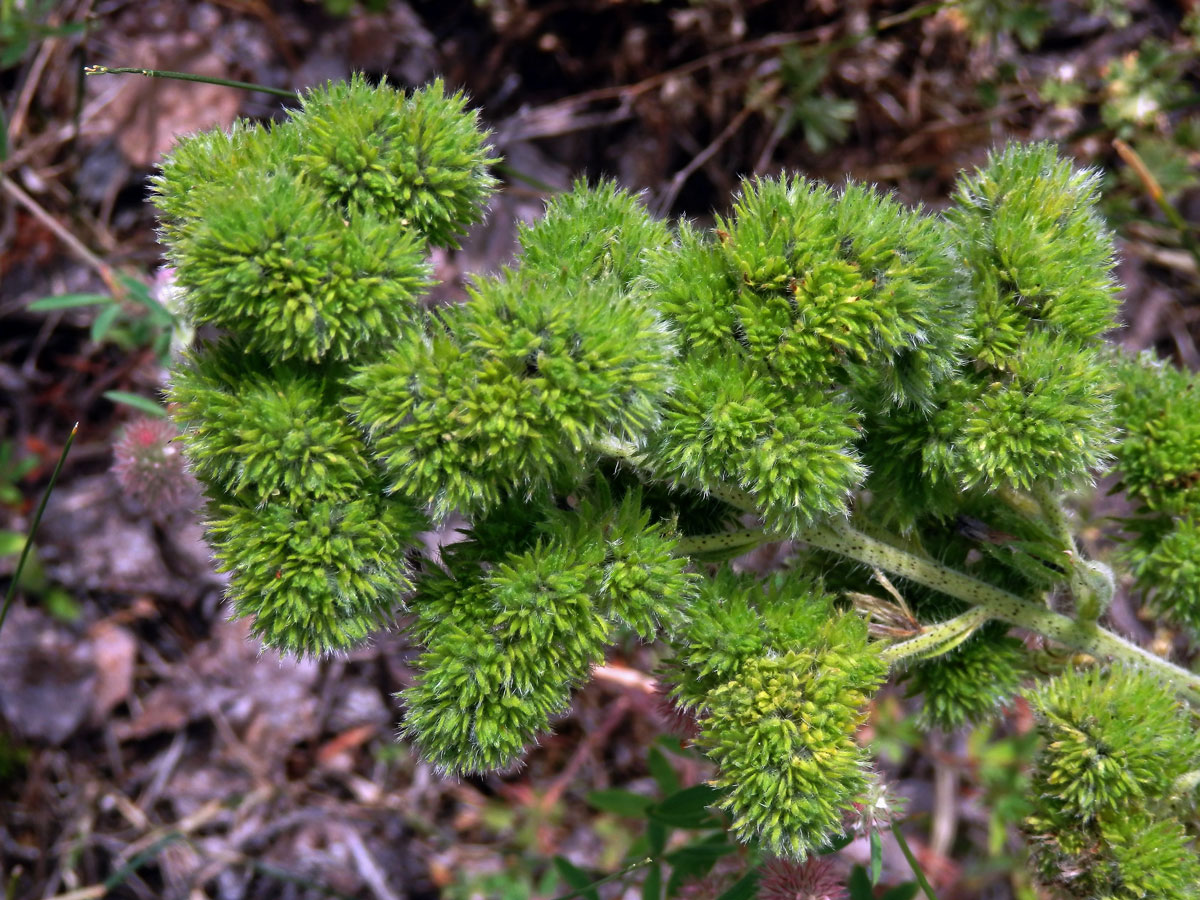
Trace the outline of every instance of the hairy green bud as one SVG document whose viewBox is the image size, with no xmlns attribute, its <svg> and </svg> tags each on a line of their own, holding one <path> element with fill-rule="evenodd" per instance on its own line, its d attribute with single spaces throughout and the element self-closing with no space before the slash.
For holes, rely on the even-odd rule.
<svg viewBox="0 0 1200 900">
<path fill-rule="evenodd" d="M 796 577 L 774 579 L 765 583 L 723 569 L 716 577 L 702 582 L 698 595 L 690 605 L 688 619 L 675 633 L 675 656 L 665 663 L 664 675 L 672 685 L 671 698 L 690 711 L 702 709 L 711 690 L 735 677 L 747 660 L 791 649 L 799 650 L 811 646 L 832 615 L 833 596 L 812 580 Z M 853 621 L 838 619 L 844 628 L 854 629 Z"/>
<path fill-rule="evenodd" d="M 844 402 L 812 389 L 797 393 L 774 389 L 756 371 L 741 369 L 735 360 L 724 366 L 719 359 L 703 363 L 691 359 L 678 370 L 678 384 L 665 405 L 662 425 L 650 449 L 662 469 L 684 483 L 702 490 L 723 483 L 733 483 L 751 493 L 759 501 L 771 526 L 785 532 L 796 530 L 818 518 L 842 511 L 851 492 L 865 475 L 853 443 L 858 434 L 856 417 Z"/>
<path fill-rule="evenodd" d="M 1030 696 L 1045 742 L 1035 778 L 1039 795 L 1047 804 L 1060 807 L 1083 821 L 1120 815 L 1132 805 L 1167 795 L 1175 779 L 1200 764 L 1200 738 L 1184 707 L 1156 681 L 1142 672 L 1118 667 L 1106 673 L 1098 669 L 1075 670 L 1048 682 Z"/>
<path fill-rule="evenodd" d="M 417 234 L 433 246 L 455 247 L 468 227 L 482 219 L 485 201 L 496 185 L 488 169 L 497 161 L 462 93 L 447 94 L 440 80 L 408 95 L 384 85 L 375 88 L 357 74 L 347 83 L 331 83 L 308 92 L 291 121 L 299 147 L 293 163 L 352 217 L 363 214 L 379 216 Z"/>
<path fill-rule="evenodd" d="M 1042 479 L 1053 484 L 1076 482 L 1107 463 L 1114 432 L 1111 421 L 1111 372 L 1081 349 L 1061 340 L 1029 335 L 1020 354 L 1013 358 L 962 412 L 962 419 L 955 438 L 961 442 L 961 456 L 953 461 L 954 473 L 966 487 L 979 483 L 1027 489 Z"/>
<path fill-rule="evenodd" d="M 948 731 L 984 721 L 993 716 L 1015 696 L 1028 669 L 1024 643 L 1006 635 L 1007 626 L 988 626 L 952 652 L 915 664 L 906 677 L 910 694 L 924 698 L 918 721 L 923 729 L 938 728 Z"/>
<path fill-rule="evenodd" d="M 154 204 L 159 208 L 163 234 L 169 244 L 175 244 L 192 228 L 204 219 L 213 194 L 226 191 L 249 171 L 261 172 L 290 171 L 290 161 L 296 150 L 295 135 L 292 130 L 278 126 L 268 129 L 260 124 L 237 120 L 228 132 L 216 129 L 186 136 L 177 143 L 163 164 L 161 172 L 151 178 Z"/>
<path fill-rule="evenodd" d="M 801 858 L 822 848 L 841 831 L 844 818 L 867 788 L 867 757 L 853 738 L 865 718 L 864 705 L 884 677 L 886 667 L 868 652 L 855 652 L 843 647 L 820 646 L 808 651 L 789 650 L 779 655 L 748 659 L 735 678 L 713 690 L 706 699 L 708 713 L 701 721 L 700 745 L 719 767 L 713 784 L 727 792 L 718 804 L 733 815 L 732 829 L 740 839 L 756 841 L 774 855 Z"/>
<path fill-rule="evenodd" d="M 1148 353 L 1134 358 L 1118 358 L 1117 363 L 1119 386 L 1115 399 L 1124 433 L 1116 451 L 1122 483 L 1126 490 L 1152 511 L 1178 515 L 1190 511 L 1200 512 L 1200 418 L 1195 414 L 1198 399 L 1197 376 L 1156 360 Z"/>
<path fill-rule="evenodd" d="M 633 492 L 616 507 L 586 506 L 577 513 L 560 515 L 546 523 L 546 536 L 525 552 L 510 554 L 487 572 L 477 565 L 470 550 L 449 553 L 452 572 L 433 573 L 422 580 L 412 604 L 418 615 L 417 634 L 428 648 L 418 661 L 419 683 L 401 695 L 408 708 L 404 729 L 436 765 L 449 772 L 478 773 L 511 766 L 539 733 L 549 730 L 552 716 L 566 709 L 571 689 L 585 678 L 590 665 L 600 661 L 618 626 L 631 627 L 650 640 L 660 622 L 677 622 L 691 591 L 692 576 L 684 571 L 685 562 L 672 554 L 672 542 L 661 527 L 650 524 Z"/>
<path fill-rule="evenodd" d="M 360 433 L 337 406 L 337 384 L 306 367 L 284 364 L 272 367 L 237 344 L 228 340 L 201 349 L 175 370 L 168 396 L 175 405 L 175 417 L 182 427 L 187 456 L 197 477 L 221 494 L 234 495 L 255 506 L 278 501 L 295 505 L 310 499 L 334 500 L 354 496 L 378 482 Z"/>
<path fill-rule="evenodd" d="M 358 500 L 315 500 L 292 507 L 278 504 L 259 506 L 216 504 L 210 509 L 208 537 L 222 570 L 233 573 L 227 593 L 237 617 L 254 617 L 253 631 L 266 645 L 296 655 L 322 655 L 351 649 L 388 624 L 411 585 L 403 553 L 423 522 L 403 503 L 366 497 Z"/>
<path fill-rule="evenodd" d="M 1142 535 L 1151 539 L 1137 542 L 1125 553 L 1141 586 L 1150 596 L 1155 610 L 1170 620 L 1187 628 L 1194 634 L 1200 635 L 1200 521 L 1189 516 L 1175 520 L 1160 520 L 1158 524 L 1165 527 L 1165 531 L 1155 528 L 1147 529 Z"/>
<path fill-rule="evenodd" d="M 1030 696 L 1043 742 L 1036 764 L 1033 782 L 1036 811 L 1024 825 L 1031 837 L 1035 868 L 1041 878 L 1074 898 L 1191 898 L 1200 890 L 1200 861 L 1188 836 L 1175 816 L 1178 780 L 1200 768 L 1200 739 L 1193 716 L 1152 677 L 1137 670 L 1116 666 L 1111 670 L 1073 670 L 1048 682 Z"/>
<path fill-rule="evenodd" d="M 509 495 L 546 485 L 561 472 L 577 469 L 581 452 L 607 436 L 631 438 L 653 421 L 670 381 L 668 364 L 673 352 L 669 336 L 651 311 L 630 300 L 612 281 L 587 281 L 574 286 L 566 299 L 561 286 L 545 281 L 530 282 L 512 273 L 477 284 L 470 303 L 445 313 L 445 329 L 411 330 L 386 358 L 353 376 L 346 404 L 366 431 L 394 490 L 431 507 L 440 515 L 455 509 L 487 509 Z"/>
<path fill-rule="evenodd" d="M 646 255 L 668 244 L 671 238 L 665 223 L 650 217 L 638 198 L 609 181 L 604 181 L 593 188 L 578 180 L 570 191 L 555 198 L 547 204 L 545 215 L 533 224 L 521 224 L 519 233 L 522 271 L 561 280 L 568 285 L 595 279 L 611 279 L 623 288 L 630 286 L 644 270 Z"/>
<path fill-rule="evenodd" d="M 1070 161 L 1060 158 L 1052 143 L 1012 145 L 990 155 L 985 167 L 960 177 L 947 217 L 955 231 L 956 245 L 969 272 L 976 301 L 971 328 L 970 355 L 999 369 L 1019 354 L 1027 332 L 1044 329 L 1086 345 L 1113 326 L 1117 305 L 1117 287 L 1111 273 L 1114 262 L 1111 236 L 1097 213 L 1099 173 L 1074 167 Z"/>
<path fill-rule="evenodd" d="M 868 644 L 865 623 L 856 616 L 835 614 L 830 596 L 814 583 L 792 578 L 766 583 L 725 574 L 703 586 L 664 675 L 675 684 L 671 693 L 680 705 L 699 714 L 701 733 L 698 743 L 719 767 L 713 784 L 726 792 L 718 804 L 734 816 L 733 829 L 740 839 L 759 842 L 772 854 L 800 859 L 822 847 L 842 829 L 843 818 L 867 788 L 867 760 L 853 737 L 864 718 L 864 705 L 884 677 L 887 668 Z"/>
<path fill-rule="evenodd" d="M 225 191 L 211 191 L 203 217 L 188 228 L 170 251 L 189 317 L 196 325 L 211 324 L 243 336 L 249 349 L 280 359 L 341 360 L 392 340 L 413 314 L 417 297 L 429 281 L 424 244 L 409 230 L 367 213 L 346 221 L 319 192 L 287 171 L 242 170 Z"/>
</svg>

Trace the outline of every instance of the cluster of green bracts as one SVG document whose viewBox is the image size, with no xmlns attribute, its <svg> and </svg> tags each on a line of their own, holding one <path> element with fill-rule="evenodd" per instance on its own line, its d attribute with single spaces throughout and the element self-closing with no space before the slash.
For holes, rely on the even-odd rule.
<svg viewBox="0 0 1200 900">
<path fill-rule="evenodd" d="M 431 246 L 453 246 L 484 214 L 494 158 L 474 114 L 439 84 L 408 94 L 356 80 L 311 92 L 287 122 L 187 138 L 156 180 L 165 237 L 192 322 L 207 336 L 175 368 L 169 393 L 193 469 L 208 491 L 209 538 L 230 579 L 229 598 L 267 645 L 303 655 L 343 651 L 405 616 L 421 649 L 415 686 L 404 693 L 404 732 L 441 769 L 459 774 L 508 767 L 568 707 L 571 693 L 623 632 L 672 647 L 663 674 L 680 706 L 694 714 L 738 836 L 800 858 L 836 835 L 868 783 L 869 762 L 853 737 L 889 665 L 934 656 L 908 670 L 931 725 L 953 727 L 989 714 L 1019 686 L 1025 647 L 987 619 L 1008 620 L 1096 653 L 1137 654 L 1093 621 L 1112 589 L 1076 552 L 1056 495 L 1088 481 L 1112 454 L 1114 370 L 1098 341 L 1115 316 L 1111 241 L 1095 212 L 1095 175 L 1074 170 L 1048 146 L 1009 147 L 961 182 L 948 212 L 935 217 L 861 184 L 835 191 L 798 177 L 746 181 L 729 215 L 710 229 L 656 222 L 633 196 L 609 184 L 578 184 L 521 231 L 519 260 L 472 283 L 468 303 L 435 309 L 422 304 Z M 885 648 L 837 597 L 870 587 L 847 557 L 903 576 L 913 641 Z M 704 566 L 772 538 L 801 539 L 810 548 L 770 584 Z M 468 517 L 469 529 L 433 559 L 416 551 L 418 534 L 454 514 Z M 1080 611 L 1080 624 L 1045 609 L 1044 596 L 1068 591 Z M 737 530 L 736 519 L 750 512 L 763 527 Z"/>
</svg>

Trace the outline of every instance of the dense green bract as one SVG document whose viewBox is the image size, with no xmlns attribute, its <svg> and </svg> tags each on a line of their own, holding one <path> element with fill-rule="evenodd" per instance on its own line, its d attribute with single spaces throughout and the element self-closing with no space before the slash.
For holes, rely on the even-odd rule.
<svg viewBox="0 0 1200 900">
<path fill-rule="evenodd" d="M 1035 865 L 1042 878 L 1073 898 L 1111 897 L 1117 900 L 1156 897 L 1183 900 L 1200 892 L 1200 862 L 1177 815 L 1190 803 L 1179 779 L 1200 768 L 1200 739 L 1193 715 L 1147 674 L 1116 667 L 1107 673 L 1096 669 L 1070 672 L 1047 683 L 1031 697 L 1044 740 L 1034 775 L 1033 794 L 1036 810 L 1025 825 L 1032 838 Z"/>
</svg>

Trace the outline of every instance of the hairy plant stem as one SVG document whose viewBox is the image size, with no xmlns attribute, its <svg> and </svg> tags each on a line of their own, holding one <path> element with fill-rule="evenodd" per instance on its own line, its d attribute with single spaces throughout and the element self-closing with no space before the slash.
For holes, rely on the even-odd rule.
<svg viewBox="0 0 1200 900">
<path fill-rule="evenodd" d="M 760 528 L 746 528 L 739 530 L 681 537 L 676 542 L 676 553 L 684 555 L 700 554 L 736 550 L 740 552 L 747 552 L 761 544 L 774 539 Z"/>
<path fill-rule="evenodd" d="M 891 644 L 881 652 L 881 657 L 890 665 L 909 658 L 924 658 L 942 654 L 960 645 L 991 617 L 984 607 L 974 606 L 966 612 L 930 626 L 923 627 L 920 633 L 914 637 Z"/>
<path fill-rule="evenodd" d="M 805 528 L 795 535 L 772 535 L 764 530 L 764 540 L 783 540 L 791 537 L 863 564 L 904 578 L 961 600 L 986 612 L 988 618 L 995 618 L 1039 634 L 1077 651 L 1099 657 L 1112 658 L 1149 671 L 1166 682 L 1193 703 L 1200 704 L 1200 674 L 1188 671 L 1093 623 L 1081 623 L 1048 609 L 1041 603 L 1023 598 L 927 558 L 901 549 L 856 530 L 844 520 Z M 672 483 L 673 479 L 658 477 L 651 463 L 637 447 L 629 443 L 610 440 L 596 448 L 606 455 L 625 461 L 658 482 Z M 746 512 L 757 513 L 753 499 L 747 492 L 728 486 L 711 487 L 684 483 L 688 487 L 721 499 Z"/>
<path fill-rule="evenodd" d="M 211 76 L 176 71 L 158 70 L 135 67 L 112 67 L 101 65 L 89 65 L 84 68 L 84 75 L 99 75 L 132 74 L 153 78 L 188 81 L 228 87 L 244 90 L 267 93 L 291 99 L 298 99 L 298 92 L 281 88 Z"/>
<path fill-rule="evenodd" d="M 1095 625 L 1080 624 L 1035 602 L 1003 590 L 926 558 L 899 549 L 855 530 L 844 522 L 807 529 L 796 537 L 810 544 L 905 578 L 982 608 L 989 616 L 1040 634 L 1075 650 L 1099 657 L 1110 657 L 1147 670 L 1171 684 L 1181 694 L 1200 704 L 1200 675 L 1187 671 L 1119 636 Z"/>
<path fill-rule="evenodd" d="M 1081 625 L 1090 626 L 1095 625 L 1102 611 L 1102 600 L 1091 586 L 1087 577 L 1086 562 L 1079 554 L 1066 512 L 1059 497 L 1045 483 L 1037 483 L 1031 491 L 1042 515 L 1050 526 L 1056 537 L 1067 549 L 1068 581 L 1075 607 L 1077 620 Z"/>
</svg>

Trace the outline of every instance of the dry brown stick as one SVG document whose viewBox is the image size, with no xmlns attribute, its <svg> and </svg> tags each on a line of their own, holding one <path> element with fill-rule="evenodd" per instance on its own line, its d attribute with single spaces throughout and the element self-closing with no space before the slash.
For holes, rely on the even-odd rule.
<svg viewBox="0 0 1200 900">
<path fill-rule="evenodd" d="M 549 810 L 556 804 L 587 758 L 603 743 L 631 709 L 632 702 L 626 694 L 616 699 L 610 708 L 607 716 L 598 728 L 588 734 L 577 747 L 571 758 L 538 802 L 539 806 L 544 810 Z"/>
<path fill-rule="evenodd" d="M 572 117 L 575 110 L 599 101 L 621 99 L 624 107 L 634 98 L 656 88 L 672 79 L 683 77 L 715 64 L 759 51 L 778 50 L 799 44 L 826 43 L 841 26 L 838 22 L 803 31 L 772 34 L 716 50 L 668 70 L 660 72 L 634 83 L 595 89 L 570 96 L 530 110 L 521 119 L 534 119 L 542 117 Z M 938 0 L 881 19 L 864 34 L 852 36 L 855 41 L 875 35 L 937 10 L 947 4 Z"/>
<path fill-rule="evenodd" d="M 747 105 L 738 112 L 718 135 L 685 166 L 676 173 L 657 205 L 657 210 L 660 215 L 668 215 L 680 191 L 688 178 L 709 161 L 721 147 L 733 137 L 757 107 L 752 105 Z"/>
<path fill-rule="evenodd" d="M 122 297 L 125 292 L 123 287 L 119 284 L 111 267 L 88 248 L 8 176 L 0 172 L 0 187 L 11 196 L 96 272 L 115 296 Z"/>
<path fill-rule="evenodd" d="M 1113 147 L 1125 162 L 1132 168 L 1146 192 L 1165 217 L 1172 227 L 1178 231 L 1184 247 L 1199 264 L 1200 262 L 1200 246 L 1197 242 L 1191 225 L 1170 201 L 1156 178 L 1135 150 L 1126 142 L 1118 138 L 1112 141 Z"/>
<path fill-rule="evenodd" d="M 660 691 L 657 683 L 651 676 L 630 667 L 610 664 L 594 666 L 591 672 L 591 677 L 595 680 L 605 682 L 629 690 L 635 691 L 653 697 L 657 697 Z"/>
<path fill-rule="evenodd" d="M 29 70 L 28 75 L 14 106 L 9 125 L 9 138 L 12 142 L 20 135 L 34 94 L 41 80 L 42 74 L 48 63 L 50 57 L 57 48 L 62 39 L 56 35 L 45 39 L 41 44 Z M 64 17 L 56 10 L 48 17 L 47 26 L 52 29 L 59 25 Z"/>
<path fill-rule="evenodd" d="M 103 897 L 109 893 L 109 888 L 103 884 L 96 884 L 62 893 L 54 896 L 49 900 L 96 900 Z"/>
</svg>

